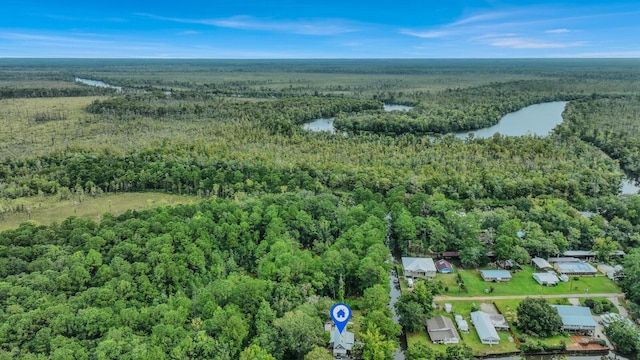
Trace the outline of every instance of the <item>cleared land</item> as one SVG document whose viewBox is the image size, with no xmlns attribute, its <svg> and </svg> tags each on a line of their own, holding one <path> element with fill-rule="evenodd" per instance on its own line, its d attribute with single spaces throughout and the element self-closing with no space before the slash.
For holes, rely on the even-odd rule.
<svg viewBox="0 0 640 360">
<path fill-rule="evenodd" d="M 54 222 L 60 222 L 71 216 L 83 217 L 98 220 L 105 213 L 109 212 L 117 215 L 128 210 L 143 210 L 163 206 L 195 203 L 203 199 L 193 196 L 185 196 L 172 194 L 154 193 L 123 193 L 121 194 L 107 194 L 95 197 L 86 196 L 81 203 L 75 199 L 65 200 L 60 200 L 56 197 L 50 197 L 42 198 L 36 197 L 13 200 L 13 205 L 22 204 L 31 209 L 30 219 L 28 212 L 7 213 L 0 220 L 0 231 L 17 228 L 22 222 L 30 221 L 43 225 L 48 225 Z"/>
</svg>

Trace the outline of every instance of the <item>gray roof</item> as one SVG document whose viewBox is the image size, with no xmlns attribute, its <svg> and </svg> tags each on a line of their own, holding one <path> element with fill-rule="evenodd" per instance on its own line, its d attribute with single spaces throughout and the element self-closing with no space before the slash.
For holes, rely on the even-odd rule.
<svg viewBox="0 0 640 360">
<path fill-rule="evenodd" d="M 426 272 L 436 272 L 436 268 L 434 262 L 432 258 L 424 258 L 406 257 L 402 257 L 402 263 L 404 271 L 410 271 L 415 272 L 419 271 Z"/>
<path fill-rule="evenodd" d="M 588 250 L 568 250 L 563 253 L 564 256 L 573 257 L 583 257 L 596 256 L 595 252 Z M 620 250 L 614 250 L 609 254 L 616 256 L 624 256 L 626 255 L 624 251 Z"/>
<path fill-rule="evenodd" d="M 480 311 L 471 312 L 471 317 L 473 325 L 474 325 L 481 340 L 486 339 L 499 340 L 499 336 L 495 328 L 492 324 L 491 320 L 488 314 L 484 312 Z"/>
<path fill-rule="evenodd" d="M 483 278 L 494 278 L 509 279 L 512 277 L 510 272 L 506 270 L 480 270 L 483 276 Z"/>
<path fill-rule="evenodd" d="M 548 268 L 552 268 L 551 264 L 547 261 L 546 260 L 541 258 L 536 257 L 532 259 L 532 261 L 537 267 L 541 269 Z"/>
<path fill-rule="evenodd" d="M 429 336 L 433 342 L 437 342 L 455 338 L 460 339 L 459 335 L 451 319 L 447 317 L 443 316 L 437 316 L 428 320 L 427 321 L 427 329 Z"/>
<path fill-rule="evenodd" d="M 594 328 L 596 327 L 596 323 L 588 307 L 567 305 L 550 305 L 556 308 L 562 320 L 564 327 L 577 327 L 586 328 L 584 327 Z"/>
<path fill-rule="evenodd" d="M 333 345 L 333 349 L 338 349 L 351 350 L 353 346 L 354 342 L 354 333 L 345 330 L 341 334 L 336 327 L 334 329 L 331 333 L 331 341 L 330 341 Z"/>
<path fill-rule="evenodd" d="M 455 315 L 454 317 L 457 324 L 461 331 L 469 331 L 469 329 L 467 321 L 460 315 Z"/>
<path fill-rule="evenodd" d="M 577 258 L 573 257 L 553 257 L 548 259 L 548 261 L 551 263 L 570 263 L 581 262 L 581 260 Z"/>
<path fill-rule="evenodd" d="M 551 273 L 533 273 L 532 275 L 534 279 L 540 283 L 548 283 L 546 284 L 554 283 L 554 284 L 559 282 L 559 279 L 555 274 Z"/>
<path fill-rule="evenodd" d="M 592 274 L 597 273 L 597 269 L 596 269 L 591 265 L 585 262 L 581 262 L 577 263 L 557 263 L 556 266 L 558 271 L 562 273 L 585 274 Z"/>
</svg>

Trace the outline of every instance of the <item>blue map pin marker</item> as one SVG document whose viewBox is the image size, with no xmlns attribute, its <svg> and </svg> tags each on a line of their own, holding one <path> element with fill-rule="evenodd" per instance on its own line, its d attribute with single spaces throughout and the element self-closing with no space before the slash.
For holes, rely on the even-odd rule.
<svg viewBox="0 0 640 360">
<path fill-rule="evenodd" d="M 337 303 L 332 306 L 330 311 L 330 315 L 339 332 L 342 333 L 352 315 L 352 312 L 349 306 L 343 303 Z"/>
</svg>

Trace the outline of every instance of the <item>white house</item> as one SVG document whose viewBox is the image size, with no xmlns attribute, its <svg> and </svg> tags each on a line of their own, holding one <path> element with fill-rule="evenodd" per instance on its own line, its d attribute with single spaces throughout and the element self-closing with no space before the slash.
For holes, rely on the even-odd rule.
<svg viewBox="0 0 640 360">
<path fill-rule="evenodd" d="M 436 275 L 437 270 L 434 262 L 432 258 L 425 258 L 405 257 L 401 257 L 402 263 L 405 278 L 406 277 L 411 278 L 423 277 L 434 278 Z"/>
</svg>

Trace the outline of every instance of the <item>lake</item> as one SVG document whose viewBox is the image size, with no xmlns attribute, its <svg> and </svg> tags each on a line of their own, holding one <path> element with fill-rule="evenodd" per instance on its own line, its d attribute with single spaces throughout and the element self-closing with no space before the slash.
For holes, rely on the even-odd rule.
<svg viewBox="0 0 640 360">
<path fill-rule="evenodd" d="M 99 87 L 112 88 L 116 89 L 117 92 L 121 92 L 122 88 L 118 86 L 114 86 L 106 83 L 102 81 L 89 79 L 77 78 L 76 76 L 75 81 L 86 85 Z"/>
</svg>

